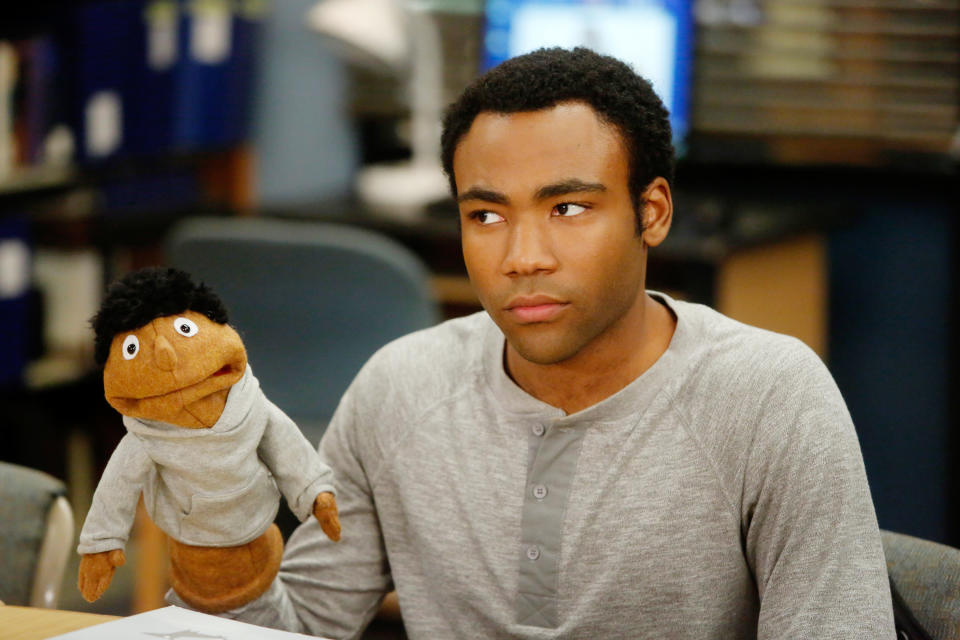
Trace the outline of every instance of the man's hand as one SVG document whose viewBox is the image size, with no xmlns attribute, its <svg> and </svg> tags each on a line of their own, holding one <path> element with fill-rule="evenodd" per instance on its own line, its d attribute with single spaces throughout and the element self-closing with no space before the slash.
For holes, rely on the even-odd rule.
<svg viewBox="0 0 960 640">
<path fill-rule="evenodd" d="M 89 602 L 94 602 L 103 594 L 110 584 L 116 568 L 125 564 L 125 556 L 123 550 L 118 549 L 92 554 L 83 554 L 79 569 L 78 586 L 83 597 Z"/>
<path fill-rule="evenodd" d="M 339 522 L 336 501 L 334 495 L 328 492 L 318 494 L 316 498 L 313 509 L 313 514 L 319 522 L 322 529 L 329 538 L 335 542 L 340 540 L 341 527 Z"/>
</svg>

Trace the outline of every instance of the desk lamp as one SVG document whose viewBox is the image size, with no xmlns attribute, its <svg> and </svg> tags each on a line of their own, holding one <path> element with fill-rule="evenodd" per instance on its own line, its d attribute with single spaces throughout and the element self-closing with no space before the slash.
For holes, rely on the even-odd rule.
<svg viewBox="0 0 960 640">
<path fill-rule="evenodd" d="M 448 186 L 439 161 L 440 120 L 442 105 L 442 50 L 437 25 L 422 2 L 410 0 L 322 0 L 307 13 L 307 25 L 327 37 L 334 49 L 353 62 L 374 70 L 405 77 L 411 116 L 411 159 L 405 162 L 366 166 L 359 171 L 356 186 L 360 198 L 375 210 L 398 218 L 413 220 L 424 213 L 426 205 L 448 198 Z"/>
</svg>

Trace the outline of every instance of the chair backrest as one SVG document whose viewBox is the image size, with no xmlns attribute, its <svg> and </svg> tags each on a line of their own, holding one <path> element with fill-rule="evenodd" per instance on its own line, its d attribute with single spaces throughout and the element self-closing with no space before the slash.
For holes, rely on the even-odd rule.
<svg viewBox="0 0 960 640">
<path fill-rule="evenodd" d="M 380 234 L 342 225 L 261 218 L 193 218 L 176 226 L 166 244 L 168 262 L 211 286 L 227 306 L 231 323 L 243 338 L 253 370 L 268 397 L 295 420 L 315 445 L 351 380 L 372 352 L 392 339 L 438 322 L 438 312 L 429 289 L 427 271 L 417 257 L 403 246 Z"/>
<path fill-rule="evenodd" d="M 889 574 L 910 611 L 928 634 L 935 640 L 960 640 L 960 550 L 944 545 L 902 534 L 886 531 L 881 532 Z"/>
<path fill-rule="evenodd" d="M 64 496 L 65 488 L 62 482 L 42 472 L 0 461 L 0 600 L 9 605 L 56 608 L 67 562 L 74 545 L 74 523 L 72 511 Z"/>
</svg>

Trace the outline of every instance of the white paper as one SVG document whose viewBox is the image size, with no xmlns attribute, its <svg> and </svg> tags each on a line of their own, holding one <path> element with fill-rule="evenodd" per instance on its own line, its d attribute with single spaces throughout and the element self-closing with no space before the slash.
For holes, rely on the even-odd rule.
<svg viewBox="0 0 960 640">
<path fill-rule="evenodd" d="M 280 631 L 205 614 L 173 606 L 159 609 L 90 627 L 54 637 L 49 640 L 129 640 L 133 638 L 147 640 L 158 638 L 168 640 L 317 640 L 312 636 Z"/>
</svg>

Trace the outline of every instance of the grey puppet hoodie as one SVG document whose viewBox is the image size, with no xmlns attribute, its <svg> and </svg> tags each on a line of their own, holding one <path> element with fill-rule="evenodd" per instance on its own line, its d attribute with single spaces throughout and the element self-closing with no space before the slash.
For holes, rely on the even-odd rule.
<svg viewBox="0 0 960 640">
<path fill-rule="evenodd" d="M 237 546 L 259 537 L 275 520 L 281 491 L 293 512 L 302 521 L 311 516 L 315 497 L 322 492 L 334 492 L 332 470 L 321 461 L 318 454 L 289 417 L 265 397 L 249 365 L 241 379 L 231 387 L 222 415 L 211 429 L 190 429 L 162 422 L 124 416 L 123 420 L 128 432 L 111 456 L 96 491 L 81 533 L 77 551 L 82 555 L 125 547 L 141 491 L 149 517 L 166 533 L 180 542 L 200 546 Z"/>
</svg>

